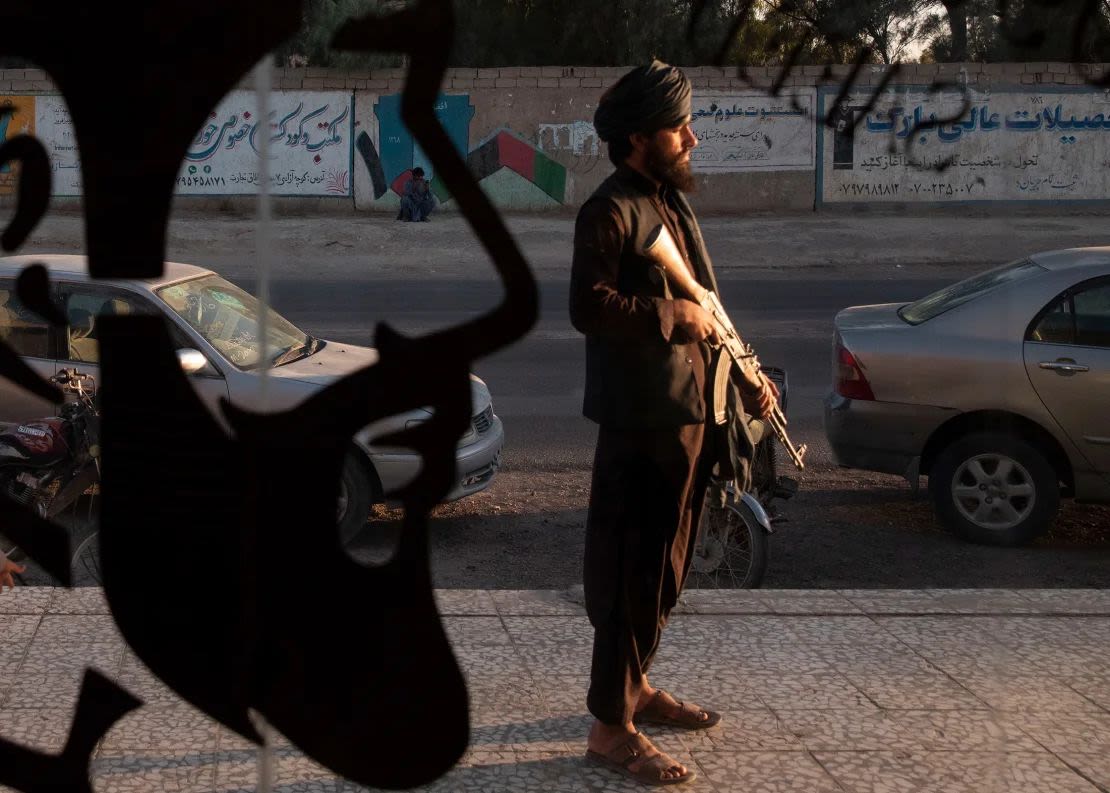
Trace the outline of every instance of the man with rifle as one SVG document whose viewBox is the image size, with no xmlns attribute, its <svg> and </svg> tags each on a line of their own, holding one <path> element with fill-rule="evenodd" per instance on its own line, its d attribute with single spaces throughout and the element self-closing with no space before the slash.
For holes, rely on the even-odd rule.
<svg viewBox="0 0 1110 793">
<path fill-rule="evenodd" d="M 626 74 L 602 96 L 593 121 L 616 169 L 581 208 L 576 225 L 570 293 L 570 320 L 587 338 L 584 415 L 599 424 L 586 531 L 584 586 L 587 611 L 595 633 L 588 708 L 596 719 L 588 737 L 588 759 L 650 785 L 690 782 L 695 773 L 654 746 L 635 726 L 648 723 L 703 730 L 720 722 L 720 714 L 679 700 L 649 684 L 647 674 L 659 644 L 661 632 L 686 580 L 709 476 L 717 463 L 744 487 L 754 445 L 743 406 L 759 416 L 769 416 L 777 405 L 778 389 L 764 376 L 729 378 L 732 362 L 713 355 L 719 327 L 711 313 L 676 291 L 673 276 L 650 248 L 661 224 L 673 240 L 680 263 L 702 288 L 717 292 L 713 269 L 694 214 L 683 193 L 694 190 L 689 153 L 698 144 L 691 128 L 691 85 L 680 69 L 655 61 Z"/>
</svg>

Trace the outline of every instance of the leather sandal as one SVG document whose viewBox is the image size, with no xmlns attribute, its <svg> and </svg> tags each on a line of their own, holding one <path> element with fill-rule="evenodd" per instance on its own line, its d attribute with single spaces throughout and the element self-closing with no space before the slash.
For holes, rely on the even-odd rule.
<svg viewBox="0 0 1110 793">
<path fill-rule="evenodd" d="M 660 751 L 643 733 L 638 732 L 606 754 L 587 749 L 586 756 L 588 761 L 616 772 L 647 785 L 658 786 L 681 784 L 692 781 L 696 778 L 696 772 L 690 769 L 682 776 L 670 777 L 663 776 L 667 771 L 680 764 L 668 755 Z M 636 771 L 631 770 L 631 766 L 644 757 L 647 758 Z"/>
<path fill-rule="evenodd" d="M 645 724 L 658 725 L 690 730 L 707 729 L 716 725 L 721 721 L 721 714 L 675 699 L 662 689 L 657 689 L 656 693 L 644 708 L 634 714 L 633 722 L 637 724 Z M 678 707 L 677 712 L 674 705 L 667 702 L 663 697 L 669 697 Z"/>
</svg>

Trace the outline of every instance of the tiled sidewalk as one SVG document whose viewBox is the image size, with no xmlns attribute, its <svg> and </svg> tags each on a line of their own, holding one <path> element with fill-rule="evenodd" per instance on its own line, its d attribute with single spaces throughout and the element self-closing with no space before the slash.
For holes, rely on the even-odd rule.
<svg viewBox="0 0 1110 793">
<path fill-rule="evenodd" d="M 723 724 L 705 732 L 650 731 L 663 747 L 698 771 L 699 779 L 681 791 L 900 792 L 1043 793 L 1110 791 L 1110 591 L 1043 590 L 887 591 L 690 591 L 665 636 L 652 680 L 686 698 L 724 710 Z M 92 767 L 96 791 L 249 791 L 257 785 L 258 751 L 175 698 L 130 654 L 115 629 L 99 590 L 22 589 L 0 595 L 0 736 L 57 752 L 67 734 L 83 667 L 96 666 L 148 702 L 109 731 Z M 591 634 L 581 607 L 562 593 L 442 590 L 437 593 L 458 657 L 471 683 L 472 741 L 469 753 L 453 772 L 428 789 L 438 791 L 628 791 L 646 789 L 582 762 L 589 719 L 584 708 Z M 276 790 L 284 792 L 357 790 L 278 742 Z"/>
</svg>

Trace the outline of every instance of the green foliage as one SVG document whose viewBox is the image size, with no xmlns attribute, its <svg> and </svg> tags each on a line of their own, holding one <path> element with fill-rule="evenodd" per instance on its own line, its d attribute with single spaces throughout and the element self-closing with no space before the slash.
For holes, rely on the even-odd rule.
<svg viewBox="0 0 1110 793">
<path fill-rule="evenodd" d="M 330 45 L 332 37 L 341 25 L 348 20 L 362 17 L 369 13 L 382 13 L 390 4 L 381 0 L 305 0 L 302 27 L 295 36 L 278 49 L 277 54 L 281 65 L 330 67 L 351 69 L 398 66 L 401 62 L 400 56 L 391 54 L 352 53 L 332 49 Z"/>
<path fill-rule="evenodd" d="M 704 11 L 691 38 L 689 32 L 696 0 L 455 0 L 458 29 L 450 56 L 451 66 L 478 67 L 553 65 L 621 66 L 648 62 L 653 56 L 680 65 L 712 64 L 721 53 L 730 65 L 765 65 L 847 63 L 857 61 L 888 63 L 920 57 L 927 61 L 972 60 L 1110 61 L 1110 0 L 704 0 Z M 402 65 L 400 55 L 337 52 L 329 48 L 332 35 L 344 21 L 371 13 L 385 14 L 413 0 L 306 0 L 304 26 L 278 53 L 282 63 L 357 69 Z M 999 16 L 999 2 L 1008 10 L 1005 19 Z M 1095 11 L 1084 27 L 1081 22 L 1091 8 Z"/>
<path fill-rule="evenodd" d="M 948 27 L 933 38 L 924 54 L 927 59 L 936 61 L 967 60 L 982 62 L 1054 61 L 1059 62 L 1105 62 L 1110 55 L 1110 25 L 1105 1 L 1093 5 L 1085 0 L 1014 0 L 1000 5 L 998 0 L 950 0 L 946 5 Z M 966 37 L 966 52 L 961 52 L 957 42 L 961 34 Z"/>
</svg>

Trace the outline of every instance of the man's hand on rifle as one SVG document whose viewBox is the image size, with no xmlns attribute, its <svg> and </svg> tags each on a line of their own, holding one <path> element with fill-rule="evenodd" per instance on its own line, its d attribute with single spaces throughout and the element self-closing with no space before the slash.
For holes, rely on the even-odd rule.
<svg viewBox="0 0 1110 793">
<path fill-rule="evenodd" d="M 766 418 L 770 416 L 779 396 L 779 391 L 775 383 L 767 378 L 761 371 L 759 375 L 760 389 L 749 394 L 745 392 L 743 401 L 746 410 L 760 418 Z"/>
<path fill-rule="evenodd" d="M 674 300 L 674 327 L 681 331 L 690 342 L 707 341 L 712 345 L 718 343 L 716 325 L 711 314 L 695 302 L 681 298 Z"/>
<path fill-rule="evenodd" d="M 14 574 L 20 574 L 25 572 L 25 566 L 19 565 L 9 560 L 0 552 L 0 593 L 6 587 L 10 589 L 15 589 Z"/>
</svg>

